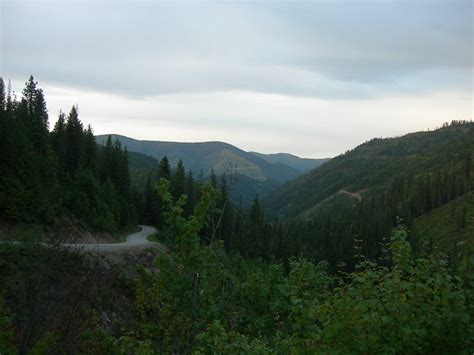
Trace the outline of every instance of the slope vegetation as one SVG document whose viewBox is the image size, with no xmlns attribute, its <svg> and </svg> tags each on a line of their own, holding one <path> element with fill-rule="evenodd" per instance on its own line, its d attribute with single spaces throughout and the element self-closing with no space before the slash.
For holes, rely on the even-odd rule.
<svg viewBox="0 0 474 355">
<path fill-rule="evenodd" d="M 186 143 L 136 140 L 128 137 L 117 135 L 112 135 L 112 141 L 119 140 L 122 146 L 129 150 L 147 155 L 156 159 L 160 159 L 166 154 L 171 164 L 175 166 L 180 159 L 195 175 L 199 175 L 201 172 L 205 175 L 211 174 L 212 169 L 218 175 L 225 173 L 238 174 L 247 176 L 253 179 L 261 181 L 272 180 L 279 183 L 285 182 L 296 177 L 301 174 L 299 170 L 280 163 L 272 163 L 253 154 L 248 153 L 236 147 L 226 143 L 218 142 Z M 106 142 L 108 135 L 96 136 L 96 140 L 100 145 Z"/>
<path fill-rule="evenodd" d="M 279 187 L 281 183 L 271 179 L 264 180 L 254 179 L 246 175 L 240 174 L 233 174 L 229 179 L 230 195 L 231 199 L 236 205 L 244 207 L 249 207 L 252 203 L 256 195 L 260 197 L 265 197 L 272 191 Z M 130 175 L 134 184 L 140 191 L 145 188 L 148 179 L 156 174 L 160 161 L 147 155 L 131 151 L 128 152 Z"/>
<path fill-rule="evenodd" d="M 472 255 L 474 248 L 474 191 L 472 191 L 448 203 L 417 218 L 413 221 L 411 235 L 414 240 L 417 244 L 425 243 L 429 243 L 450 255 L 452 259 L 456 259 L 461 255 Z"/>
<path fill-rule="evenodd" d="M 319 204 L 330 201 L 337 196 L 338 201 L 342 195 L 349 201 L 354 202 L 354 194 L 362 198 L 376 194 L 382 189 L 387 188 L 399 177 L 408 177 L 415 178 L 423 174 L 433 174 L 439 170 L 462 169 L 466 162 L 466 154 L 473 151 L 474 129 L 474 122 L 454 122 L 450 125 L 446 125 L 434 131 L 418 132 L 395 138 L 373 139 L 333 159 L 320 167 L 289 182 L 269 195 L 266 201 L 266 207 L 272 214 L 285 217 L 298 216 L 311 217 Z"/>
<path fill-rule="evenodd" d="M 290 154 L 286 153 L 266 154 L 255 152 L 248 152 L 263 159 L 271 163 L 279 163 L 284 164 L 293 168 L 297 170 L 302 173 L 309 171 L 317 167 L 330 160 L 331 159 L 325 158 L 321 159 L 301 158 L 297 156 Z"/>
</svg>

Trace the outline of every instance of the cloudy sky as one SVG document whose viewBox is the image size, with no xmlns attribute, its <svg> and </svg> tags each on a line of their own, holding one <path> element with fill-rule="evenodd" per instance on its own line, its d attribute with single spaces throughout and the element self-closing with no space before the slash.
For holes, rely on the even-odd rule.
<svg viewBox="0 0 474 355">
<path fill-rule="evenodd" d="M 453 0 L 439 1 L 296 1 L 288 2 L 262 1 L 243 2 L 179 1 L 168 2 L 146 1 L 42 1 L 0 0 L 0 76 L 10 80 L 18 93 L 29 75 L 33 74 L 45 91 L 51 122 L 55 121 L 60 108 L 66 111 L 78 103 L 82 122 L 92 125 L 96 134 L 117 133 L 140 139 L 183 141 L 224 140 L 243 149 L 264 152 L 288 152 L 309 157 L 323 157 L 336 155 L 373 137 L 396 136 L 416 130 L 432 129 L 454 119 L 471 119 L 473 110 L 473 2 Z"/>
</svg>

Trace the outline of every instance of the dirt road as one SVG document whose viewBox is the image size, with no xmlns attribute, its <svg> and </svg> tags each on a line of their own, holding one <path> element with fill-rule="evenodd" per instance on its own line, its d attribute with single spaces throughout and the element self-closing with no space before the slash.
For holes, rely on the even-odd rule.
<svg viewBox="0 0 474 355">
<path fill-rule="evenodd" d="M 79 244 L 65 243 L 61 245 L 73 248 L 79 248 L 85 251 L 110 252 L 120 252 L 125 251 L 136 248 L 143 248 L 156 246 L 157 247 L 162 247 L 161 244 L 153 242 L 148 241 L 147 237 L 157 232 L 155 228 L 150 226 L 140 225 L 138 226 L 141 227 L 141 231 L 127 236 L 126 242 L 120 243 L 111 243 L 97 244 L 99 243 L 91 244 L 92 243 L 84 244 Z"/>
</svg>

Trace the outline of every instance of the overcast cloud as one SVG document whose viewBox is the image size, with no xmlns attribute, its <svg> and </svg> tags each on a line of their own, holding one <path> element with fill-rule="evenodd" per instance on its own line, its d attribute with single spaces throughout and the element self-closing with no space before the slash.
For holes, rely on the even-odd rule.
<svg viewBox="0 0 474 355">
<path fill-rule="evenodd" d="M 83 122 L 92 124 L 96 133 L 122 133 L 136 138 L 183 141 L 219 140 L 234 144 L 244 149 L 265 152 L 286 151 L 305 156 L 332 156 L 375 136 L 392 136 L 415 130 L 433 128 L 453 119 L 471 119 L 473 108 L 473 27 L 471 1 L 382 1 L 245 2 L 45 1 L 3 1 L 1 5 L 1 77 L 11 78 L 16 90 L 20 91 L 29 74 L 33 74 L 45 90 L 52 123 L 60 107 L 66 110 L 78 102 Z"/>
</svg>

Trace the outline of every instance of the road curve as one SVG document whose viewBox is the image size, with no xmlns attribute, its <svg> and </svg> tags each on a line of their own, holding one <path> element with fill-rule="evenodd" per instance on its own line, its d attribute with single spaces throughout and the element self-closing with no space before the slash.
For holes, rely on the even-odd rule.
<svg viewBox="0 0 474 355">
<path fill-rule="evenodd" d="M 147 237 L 157 232 L 154 227 L 143 225 L 138 225 L 142 230 L 136 233 L 127 236 L 126 242 L 120 243 L 106 243 L 102 244 L 96 243 L 91 244 L 91 243 L 86 244 L 82 243 L 75 244 L 69 243 L 63 243 L 62 245 L 66 247 L 77 248 L 86 251 L 109 252 L 117 252 L 124 251 L 135 248 L 139 248 L 155 246 L 162 246 L 158 243 L 147 241 Z"/>
</svg>

